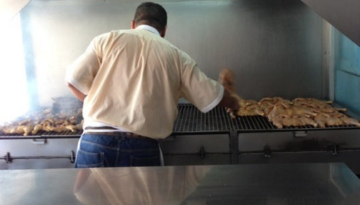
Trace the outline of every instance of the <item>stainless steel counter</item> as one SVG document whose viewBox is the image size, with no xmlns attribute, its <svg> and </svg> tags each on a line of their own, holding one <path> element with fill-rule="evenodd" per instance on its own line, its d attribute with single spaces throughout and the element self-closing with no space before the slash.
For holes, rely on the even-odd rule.
<svg viewBox="0 0 360 205">
<path fill-rule="evenodd" d="M 0 170 L 0 182 L 1 186 L 0 205 L 40 205 L 44 204 L 61 205 L 95 204 L 99 205 L 116 204 L 177 205 L 204 205 L 223 204 L 230 205 L 234 204 L 265 205 L 311 205 L 360 204 L 360 181 L 345 164 L 338 163 L 308 164 L 229 165 L 221 166 L 187 166 L 112 168 L 72 169 L 11 170 Z"/>
</svg>

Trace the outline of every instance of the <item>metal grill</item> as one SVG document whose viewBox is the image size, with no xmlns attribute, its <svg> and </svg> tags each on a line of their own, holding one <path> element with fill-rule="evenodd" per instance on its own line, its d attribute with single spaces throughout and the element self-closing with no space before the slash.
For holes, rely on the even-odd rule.
<svg viewBox="0 0 360 205">
<path fill-rule="evenodd" d="M 231 118 L 224 108 L 217 107 L 205 114 L 201 112 L 194 106 L 190 104 L 179 104 L 179 113 L 174 125 L 173 134 L 205 134 L 228 133 L 232 131 L 245 133 L 254 132 L 270 132 L 293 131 L 325 130 L 354 129 L 360 129 L 360 128 L 352 125 L 346 126 L 335 126 L 323 128 L 316 128 L 311 126 L 289 127 L 285 127 L 281 129 L 276 128 L 273 124 L 269 122 L 267 118 L 261 116 L 241 117 Z M 78 137 L 83 133 L 80 131 L 74 133 L 70 131 L 69 131 L 59 133 L 55 132 L 40 132 L 35 135 L 27 136 L 19 136 L 19 134 L 5 134 L 0 132 L 0 138 L 17 138 L 15 139 L 24 138 L 51 137 L 54 138 L 65 138 Z"/>
<path fill-rule="evenodd" d="M 323 128 L 314 127 L 309 125 L 307 126 L 301 126 L 295 127 L 293 126 L 289 127 L 285 127 L 280 129 L 276 127 L 270 122 L 268 120 L 266 117 L 258 116 L 250 116 L 248 117 L 237 117 L 234 119 L 232 119 L 232 123 L 233 129 L 239 132 L 266 132 L 293 131 L 299 131 L 320 130 L 328 130 L 349 129 L 360 129 L 360 128 L 353 125 L 343 126 L 334 126 Z"/>
<path fill-rule="evenodd" d="M 174 134 L 202 133 L 218 133 L 216 132 L 224 133 L 232 131 L 241 132 L 268 132 L 291 131 L 325 130 L 352 129 L 360 129 L 360 128 L 353 125 L 345 126 L 334 126 L 323 128 L 318 128 L 310 126 L 289 127 L 285 127 L 281 129 L 276 127 L 265 117 L 260 116 L 238 117 L 232 119 L 226 111 L 222 108 L 217 107 L 208 113 L 204 114 L 200 112 L 197 108 L 190 104 L 179 104 L 179 114 L 174 126 Z"/>
<path fill-rule="evenodd" d="M 201 112 L 195 107 L 189 104 L 179 104 L 179 111 L 178 116 L 174 124 L 173 134 L 177 134 L 200 133 L 226 133 L 232 130 L 231 120 L 230 116 L 226 113 L 225 109 L 217 107 L 205 114 Z"/>
<path fill-rule="evenodd" d="M 8 134 L 2 133 L 0 130 L 0 138 L 9 139 L 15 138 L 16 139 L 21 139 L 38 138 L 42 137 L 61 138 L 79 138 L 82 133 L 82 131 L 73 132 L 69 131 L 59 132 L 50 132 L 40 131 L 35 135 L 24 136 L 17 134 Z"/>
<path fill-rule="evenodd" d="M 248 117 L 237 117 L 234 119 L 232 119 L 232 121 L 233 129 L 239 131 L 244 131 L 263 130 L 270 130 L 277 129 L 273 124 L 269 122 L 267 118 L 260 116 L 250 116 Z"/>
<path fill-rule="evenodd" d="M 82 131 L 73 132 L 69 131 L 66 131 L 62 132 L 43 132 L 39 134 L 43 137 L 65 137 L 63 136 L 68 137 L 79 137 L 82 133 Z"/>
</svg>

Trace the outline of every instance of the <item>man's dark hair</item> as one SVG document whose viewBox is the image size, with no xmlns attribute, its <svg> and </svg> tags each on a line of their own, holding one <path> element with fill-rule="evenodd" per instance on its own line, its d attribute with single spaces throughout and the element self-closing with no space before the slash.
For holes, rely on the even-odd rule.
<svg viewBox="0 0 360 205">
<path fill-rule="evenodd" d="M 155 28 L 160 31 L 164 30 L 167 24 L 167 13 L 165 9 L 160 5 L 152 2 L 144 2 L 138 6 L 135 13 L 134 20 L 136 25 L 145 24 L 149 25 Z"/>
</svg>

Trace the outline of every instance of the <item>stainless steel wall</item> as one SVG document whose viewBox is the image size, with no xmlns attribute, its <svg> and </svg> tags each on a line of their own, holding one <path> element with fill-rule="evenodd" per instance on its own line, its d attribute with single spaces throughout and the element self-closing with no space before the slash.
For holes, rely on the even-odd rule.
<svg viewBox="0 0 360 205">
<path fill-rule="evenodd" d="M 334 100 L 339 103 L 339 104 L 348 108 L 353 112 L 358 115 L 360 115 L 360 106 L 359 108 L 360 99 L 360 47 L 344 35 L 334 28 L 333 30 L 335 37 L 335 43 L 334 48 L 336 52 L 335 57 L 335 95 Z"/>
<path fill-rule="evenodd" d="M 311 97 L 324 98 L 328 96 L 324 82 L 327 77 L 322 67 L 323 37 L 323 20 L 299 0 L 234 0 L 182 1 L 169 0 L 160 2 L 168 12 L 168 32 L 165 38 L 181 49 L 185 51 L 197 61 L 200 68 L 212 78 L 216 79 L 221 68 L 227 67 L 235 70 L 236 78 L 236 86 L 240 95 L 246 98 L 258 100 L 263 97 L 274 96 L 279 96 L 287 98 L 302 97 Z M 135 9 L 141 1 L 118 0 L 60 1 L 33 0 L 21 13 L 23 24 L 23 31 L 25 50 L 27 57 L 27 68 L 35 80 L 32 84 L 34 96 L 39 98 L 38 102 L 42 105 L 51 104 L 51 97 L 71 95 L 64 83 L 65 69 L 73 60 L 83 52 L 92 38 L 99 34 L 115 29 L 128 29 Z"/>
</svg>

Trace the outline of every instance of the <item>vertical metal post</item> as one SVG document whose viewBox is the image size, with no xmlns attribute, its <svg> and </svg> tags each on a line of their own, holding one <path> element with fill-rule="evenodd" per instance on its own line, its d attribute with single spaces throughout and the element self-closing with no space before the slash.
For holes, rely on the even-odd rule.
<svg viewBox="0 0 360 205">
<path fill-rule="evenodd" d="M 230 143 L 231 159 L 231 164 L 237 164 L 239 163 L 238 154 L 239 153 L 238 146 L 239 142 L 238 139 L 238 135 L 237 131 L 230 131 L 229 135 L 230 141 L 229 139 Z"/>
</svg>

